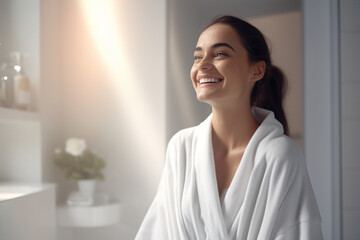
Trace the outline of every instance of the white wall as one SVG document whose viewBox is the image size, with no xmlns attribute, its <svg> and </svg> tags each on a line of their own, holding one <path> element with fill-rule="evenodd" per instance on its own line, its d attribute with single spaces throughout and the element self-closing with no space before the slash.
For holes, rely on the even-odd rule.
<svg viewBox="0 0 360 240">
<path fill-rule="evenodd" d="M 56 144 L 62 148 L 66 139 L 73 136 L 84 137 L 87 141 L 88 145 L 108 162 L 105 171 L 105 181 L 99 183 L 98 190 L 106 192 L 119 200 L 121 204 L 121 222 L 117 225 L 101 228 L 69 230 L 61 227 L 59 235 L 76 239 L 133 239 L 143 216 L 154 196 L 159 180 L 165 153 L 165 53 L 166 49 L 165 26 L 166 6 L 164 0 L 148 1 L 119 1 L 115 0 L 101 1 L 62 0 L 50 3 L 43 3 L 43 16 L 46 16 L 46 9 L 57 10 L 58 18 L 50 16 L 54 23 L 52 31 L 53 36 L 44 34 L 44 44 L 51 44 L 48 54 L 57 53 L 56 60 L 47 54 L 43 56 L 59 66 L 47 65 L 53 69 L 53 79 L 50 73 L 44 70 L 45 81 L 49 81 L 46 86 L 51 90 L 58 89 L 52 92 L 59 97 L 58 110 L 50 109 L 50 105 L 46 106 L 46 119 L 53 119 L 52 113 L 57 114 L 59 124 L 56 131 L 48 125 L 47 131 L 59 132 L 51 138 L 48 132 L 47 156 L 51 156 L 50 152 Z M 48 165 L 47 170 L 56 173 L 56 180 L 59 184 L 59 203 L 65 201 L 68 193 L 76 189 L 75 183 L 64 179 L 63 175 Z M 44 24 L 44 29 L 52 30 L 49 24 Z M 50 157 L 44 161 L 53 161 Z"/>
<path fill-rule="evenodd" d="M 304 147 L 309 173 L 317 199 L 323 221 L 322 227 L 324 239 L 331 240 L 341 239 L 341 200 L 340 177 L 340 129 L 339 84 L 340 80 L 339 71 L 339 52 L 338 9 L 337 0 L 323 0 L 319 1 L 303 0 L 304 58 Z"/>
<path fill-rule="evenodd" d="M 29 80 L 31 90 L 32 110 L 37 109 L 40 73 L 40 44 L 39 37 L 40 27 L 39 0 L 26 1 L 24 0 L 2 0 L 0 3 L 0 63 L 1 66 L 7 54 L 15 51 L 23 53 L 22 64 L 22 70 Z M 33 121 L 12 121 L 14 122 L 1 121 L 0 126 L 0 180 L 5 181 L 25 181 L 38 182 L 42 180 L 41 148 L 40 125 L 35 115 Z M 17 116 L 14 112 L 14 119 L 22 120 L 23 116 L 20 112 Z M 1 115 L 8 115 L 3 110 Z"/>
<path fill-rule="evenodd" d="M 293 12 L 289 12 L 276 14 L 265 16 L 261 16 L 250 18 L 250 23 L 254 24 L 267 37 L 274 64 L 280 67 L 284 72 L 288 81 L 288 89 L 287 94 L 284 100 L 284 107 L 286 115 L 288 121 L 290 137 L 297 141 L 302 146 L 302 140 L 303 124 L 302 120 L 303 112 L 302 110 L 303 106 L 302 75 L 302 23 L 301 25 L 302 15 L 300 11 L 295 11 Z"/>
<path fill-rule="evenodd" d="M 41 68 L 40 75 L 40 85 L 41 91 L 39 105 L 41 115 L 42 163 L 42 180 L 45 182 L 57 182 L 61 186 L 63 181 L 59 181 L 59 172 L 55 170 L 53 161 L 54 150 L 62 140 L 61 136 L 62 130 L 61 120 L 62 110 L 60 99 L 62 94 L 61 91 L 60 71 L 59 60 L 60 52 L 59 48 L 61 40 L 60 39 L 61 34 L 59 30 L 59 5 L 58 0 L 48 0 L 44 1 L 40 1 L 40 44 L 41 42 L 40 51 Z"/>
<path fill-rule="evenodd" d="M 166 93 L 166 132 L 167 142 L 178 130 L 188 127 L 196 125 L 203 121 L 212 109 L 206 104 L 197 101 L 196 97 L 190 77 L 190 71 L 193 61 L 193 53 L 200 32 L 203 26 L 204 22 L 197 13 L 198 9 L 193 5 L 191 0 L 179 1 L 173 0 L 169 0 L 167 8 L 168 15 L 167 24 L 167 70 Z"/>
<path fill-rule="evenodd" d="M 342 194 L 343 237 L 344 240 L 352 240 L 359 239 L 360 233 L 359 222 L 360 224 L 360 189 L 358 185 L 360 182 L 360 150 L 359 146 L 360 132 L 360 78 L 357 71 L 360 65 L 360 44 L 360 1 L 344 0 L 340 0 L 340 7 L 341 67 L 341 111 L 342 133 L 342 188 L 343 190 Z"/>
</svg>

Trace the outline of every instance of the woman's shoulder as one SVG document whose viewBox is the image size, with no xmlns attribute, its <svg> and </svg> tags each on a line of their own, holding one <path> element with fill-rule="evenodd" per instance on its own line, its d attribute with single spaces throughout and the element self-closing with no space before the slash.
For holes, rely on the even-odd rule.
<svg viewBox="0 0 360 240">
<path fill-rule="evenodd" d="M 191 154 L 193 147 L 192 148 L 193 143 L 193 139 L 196 131 L 196 127 L 191 127 L 189 128 L 183 129 L 174 134 L 170 140 L 167 146 L 166 157 L 167 166 L 171 168 L 173 168 L 170 166 L 176 167 L 174 168 L 178 169 L 178 174 L 180 170 L 181 169 L 185 170 L 186 163 L 191 159 Z"/>
<path fill-rule="evenodd" d="M 295 169 L 299 167 L 299 163 L 302 166 L 305 161 L 303 153 L 299 145 L 292 139 L 286 135 L 282 135 L 268 142 L 263 148 L 265 158 L 268 164 L 279 167 L 284 168 Z"/>
<path fill-rule="evenodd" d="M 169 148 L 171 146 L 183 146 L 187 144 L 187 143 L 191 143 L 194 137 L 195 132 L 197 128 L 196 125 L 195 127 L 191 127 L 180 130 L 173 135 L 170 140 L 168 144 Z"/>
<path fill-rule="evenodd" d="M 269 154 L 272 156 L 282 157 L 291 156 L 302 156 L 302 151 L 299 145 L 292 139 L 286 135 L 282 135 L 269 141 L 266 148 L 267 154 Z"/>
</svg>

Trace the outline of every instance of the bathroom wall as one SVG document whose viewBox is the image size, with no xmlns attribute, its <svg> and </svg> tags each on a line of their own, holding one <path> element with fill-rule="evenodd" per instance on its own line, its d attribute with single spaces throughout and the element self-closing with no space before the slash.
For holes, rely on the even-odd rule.
<svg viewBox="0 0 360 240">
<path fill-rule="evenodd" d="M 31 110 L 38 110 L 38 100 L 40 76 L 40 52 L 39 35 L 40 29 L 39 18 L 39 0 L 26 1 L 22 0 L 2 0 L 0 3 L 0 68 L 10 52 L 22 52 L 22 58 L 21 64 L 23 73 L 28 77 L 31 90 Z M 0 181 L 23 181 L 38 182 L 42 180 L 41 148 L 40 127 L 36 114 L 34 114 L 33 121 L 15 121 L 9 122 L 0 120 Z M 15 151 L 20 147 L 23 151 Z M 20 116 L 18 120 L 22 120 Z"/>
<path fill-rule="evenodd" d="M 360 182 L 360 150 L 359 146 L 360 132 L 360 78 L 357 71 L 360 64 L 360 44 L 360 1 L 346 0 L 340 0 L 340 44 L 341 54 L 341 98 L 342 146 L 342 205 L 343 227 L 343 240 L 352 240 L 359 239 L 360 233 L 359 222 L 360 224 L 360 190 L 358 186 Z"/>
<path fill-rule="evenodd" d="M 319 1 L 303 0 L 303 63 L 304 115 L 304 151 L 307 162 L 308 170 L 314 191 L 317 198 L 319 208 L 322 219 L 322 228 L 324 239 L 337 240 L 342 238 L 341 233 L 341 157 L 340 151 L 341 141 L 340 137 L 341 131 L 340 126 L 340 73 L 339 36 L 339 8 L 337 0 L 323 0 Z"/>
<path fill-rule="evenodd" d="M 291 11 L 293 12 L 288 12 L 250 18 L 249 21 L 260 29 L 264 34 L 268 40 L 269 46 L 272 53 L 273 63 L 281 68 L 284 72 L 288 81 L 288 87 L 286 96 L 284 100 L 284 107 L 289 127 L 289 134 L 301 147 L 303 144 L 302 137 L 303 127 L 303 110 L 302 69 L 302 15 L 301 11 Z"/>
<path fill-rule="evenodd" d="M 147 1 L 127 1 L 123 0 L 95 1 L 51 0 L 53 1 L 42 1 L 43 28 L 50 32 L 42 33 L 43 43 L 48 51 L 43 54 L 43 63 L 48 69 L 43 70 L 44 91 L 44 101 L 51 101 L 43 104 L 46 126 L 46 146 L 44 164 L 45 181 L 56 181 L 58 185 L 58 204 L 64 203 L 69 193 L 76 190 L 75 182 L 66 179 L 52 164 L 52 153 L 55 147 L 63 147 L 67 137 L 84 137 L 90 147 L 106 160 L 105 180 L 98 183 L 98 190 L 109 194 L 121 203 L 120 220 L 118 224 L 101 228 L 59 228 L 58 235 L 60 239 L 133 239 L 144 214 L 153 198 L 157 187 L 165 156 L 165 23 L 165 0 Z"/>
<path fill-rule="evenodd" d="M 193 52 L 200 32 L 204 24 L 198 13 L 199 9 L 189 0 L 181 1 L 169 0 L 167 6 L 167 62 L 166 101 L 166 140 L 168 141 L 178 130 L 198 124 L 207 117 L 211 110 L 208 105 L 197 101 L 196 97 L 190 77 L 190 71 L 193 61 Z"/>
</svg>

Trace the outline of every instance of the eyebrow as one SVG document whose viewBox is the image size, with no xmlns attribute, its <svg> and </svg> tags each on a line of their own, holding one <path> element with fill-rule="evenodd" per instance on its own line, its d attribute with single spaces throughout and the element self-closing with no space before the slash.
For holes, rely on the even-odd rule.
<svg viewBox="0 0 360 240">
<path fill-rule="evenodd" d="M 230 48 L 232 51 L 236 52 L 234 48 L 230 45 L 226 43 L 217 43 L 211 46 L 212 49 L 220 47 L 224 47 L 222 46 Z M 202 48 L 201 47 L 197 47 L 196 46 L 195 51 L 202 51 Z"/>
</svg>

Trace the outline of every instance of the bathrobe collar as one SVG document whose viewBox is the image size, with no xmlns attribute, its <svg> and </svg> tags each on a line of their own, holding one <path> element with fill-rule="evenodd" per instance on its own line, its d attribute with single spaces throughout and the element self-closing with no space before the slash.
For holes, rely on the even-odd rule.
<svg viewBox="0 0 360 240">
<path fill-rule="evenodd" d="M 197 134 L 194 140 L 197 142 L 194 156 L 197 186 L 201 212 L 201 216 L 204 222 L 205 228 L 207 233 L 211 239 L 229 239 L 230 232 L 235 219 L 238 214 L 242 210 L 241 208 L 251 173 L 256 163 L 256 149 L 270 139 L 283 134 L 283 127 L 275 118 L 273 112 L 253 106 L 252 111 L 253 115 L 260 125 L 250 140 L 246 148 L 240 163 L 225 197 L 222 206 L 219 198 L 214 159 L 212 143 L 212 126 L 211 124 L 212 114 L 203 122 L 199 126 Z"/>
</svg>

